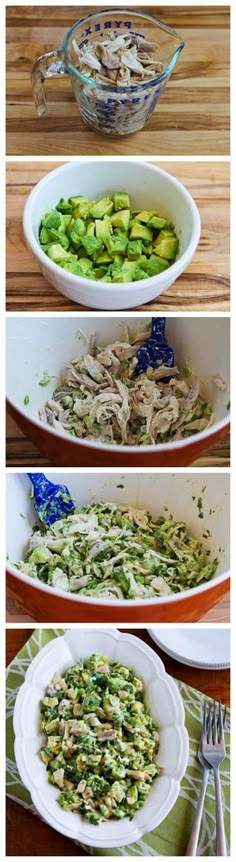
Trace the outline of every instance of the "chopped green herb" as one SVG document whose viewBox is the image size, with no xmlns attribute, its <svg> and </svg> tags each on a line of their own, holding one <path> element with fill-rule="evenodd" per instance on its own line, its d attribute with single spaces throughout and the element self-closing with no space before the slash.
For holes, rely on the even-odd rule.
<svg viewBox="0 0 236 862">
<path fill-rule="evenodd" d="M 30 399 L 28 395 L 27 394 L 24 398 L 24 405 L 28 405 L 30 401 Z"/>
<path fill-rule="evenodd" d="M 43 372 L 43 376 L 41 380 L 39 380 L 39 385 L 42 386 L 47 386 L 51 379 L 48 375 L 48 373 L 49 372 L 45 371 Z"/>
</svg>

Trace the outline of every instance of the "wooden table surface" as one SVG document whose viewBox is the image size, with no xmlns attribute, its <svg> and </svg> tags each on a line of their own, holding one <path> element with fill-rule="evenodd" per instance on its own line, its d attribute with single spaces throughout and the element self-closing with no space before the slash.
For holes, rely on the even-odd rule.
<svg viewBox="0 0 236 862">
<path fill-rule="evenodd" d="M 54 78 L 46 82 L 48 101 L 48 112 L 41 120 L 37 119 L 32 97 L 30 77 L 32 64 L 40 54 L 61 47 L 65 35 L 76 19 L 97 9 L 93 6 L 55 6 L 7 6 L 7 153 L 11 155 L 122 155 L 229 154 L 229 6 L 145 6 L 146 10 L 178 31 L 185 42 L 185 47 L 163 95 L 146 128 L 131 136 L 112 139 L 97 133 L 85 126 L 78 111 L 68 76 Z"/>
<path fill-rule="evenodd" d="M 7 819 L 6 842 L 6 852 L 8 856 L 81 856 L 89 855 L 68 839 L 56 832 L 46 824 L 11 800 L 7 799 Z M 153 642 L 146 631 L 133 629 L 130 633 L 142 638 L 162 659 L 168 673 L 174 677 L 194 687 L 206 695 L 221 701 L 228 706 L 230 705 L 230 670 L 216 671 L 194 669 L 179 663 L 166 655 Z M 32 629 L 12 629 L 6 631 L 6 664 L 11 661 L 32 633 Z M 123 630 L 129 632 L 128 628 Z"/>
<path fill-rule="evenodd" d="M 229 311 L 230 290 L 229 285 L 229 195 L 230 191 L 229 164 L 225 162 L 182 162 L 169 161 L 164 163 L 165 169 L 183 183 L 193 196 L 200 210 L 202 225 L 200 242 L 190 266 L 168 290 L 158 298 L 136 309 L 149 311 L 153 313 L 160 311 Z M 22 229 L 22 215 L 25 201 L 35 184 L 56 166 L 54 162 L 29 162 L 12 162 L 7 164 L 7 311 L 72 311 L 76 312 L 87 311 L 86 307 L 77 305 L 56 291 L 54 287 L 48 283 L 40 272 L 38 265 L 25 245 Z M 163 163 L 151 162 L 162 167 Z"/>
</svg>

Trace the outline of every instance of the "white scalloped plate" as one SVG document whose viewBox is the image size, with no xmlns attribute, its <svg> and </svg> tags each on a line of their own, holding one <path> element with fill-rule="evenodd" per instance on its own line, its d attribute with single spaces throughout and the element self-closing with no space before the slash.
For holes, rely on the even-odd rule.
<svg viewBox="0 0 236 862">
<path fill-rule="evenodd" d="M 188 738 L 184 723 L 184 708 L 177 686 L 171 677 L 166 674 L 163 663 L 149 647 L 136 637 L 121 633 L 116 630 L 73 630 L 61 637 L 54 639 L 41 649 L 28 668 L 24 682 L 17 695 L 14 714 L 15 750 L 17 766 L 23 782 L 31 794 L 32 800 L 41 817 L 55 829 L 70 838 L 97 848 L 110 848 L 126 845 L 138 840 L 142 835 L 158 826 L 171 810 L 179 794 L 180 782 L 185 772 L 188 758 Z M 87 822 L 79 814 L 63 811 L 57 803 L 58 790 L 49 784 L 45 767 L 38 754 L 43 739 L 39 731 L 39 702 L 56 669 L 62 673 L 80 657 L 88 657 L 93 653 L 106 655 L 113 661 L 120 661 L 129 665 L 144 679 L 146 686 L 146 702 L 160 729 L 160 743 L 158 762 L 162 768 L 162 775 L 153 782 L 151 792 L 142 809 L 136 813 L 132 821 L 125 817 L 122 821 L 109 821 L 96 826 Z"/>
<path fill-rule="evenodd" d="M 178 661 L 192 667 L 220 670 L 225 669 L 230 667 L 230 633 L 228 629 L 196 628 L 194 625 L 193 630 L 180 628 L 162 630 L 153 628 L 148 629 L 149 634 L 158 646 L 169 655 Z"/>
</svg>

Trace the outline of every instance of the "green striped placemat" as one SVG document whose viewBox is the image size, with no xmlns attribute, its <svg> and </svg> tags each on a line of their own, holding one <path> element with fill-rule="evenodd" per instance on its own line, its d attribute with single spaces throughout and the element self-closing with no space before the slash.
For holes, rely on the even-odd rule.
<svg viewBox="0 0 236 862">
<path fill-rule="evenodd" d="M 177 684 L 184 703 L 186 725 L 189 736 L 190 751 L 187 771 L 182 781 L 179 797 L 170 813 L 157 829 L 147 834 L 134 845 L 111 850 L 91 850 L 92 855 L 124 856 L 128 855 L 153 856 L 181 856 L 185 854 L 185 850 L 191 830 L 194 814 L 198 799 L 202 777 L 202 771 L 196 756 L 201 726 L 201 693 L 178 680 Z M 7 670 L 6 721 L 6 746 L 7 754 L 6 779 L 7 795 L 14 800 L 38 816 L 29 793 L 22 783 L 15 763 L 14 750 L 13 714 L 17 691 L 24 681 L 26 671 L 33 658 L 46 643 L 64 633 L 64 629 L 37 629 L 10 664 Z M 212 773 L 210 773 L 202 822 L 198 851 L 199 856 L 214 856 L 216 838 L 214 782 Z M 221 768 L 221 781 L 225 828 L 228 844 L 230 832 L 230 712 L 227 709 L 225 738 L 227 756 Z"/>
</svg>

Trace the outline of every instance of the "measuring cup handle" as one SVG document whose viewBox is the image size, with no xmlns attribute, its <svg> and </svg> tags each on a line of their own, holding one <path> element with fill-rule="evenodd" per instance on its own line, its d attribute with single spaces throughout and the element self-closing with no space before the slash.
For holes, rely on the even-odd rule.
<svg viewBox="0 0 236 862">
<path fill-rule="evenodd" d="M 47 104 L 44 86 L 45 79 L 59 74 L 65 74 L 66 72 L 65 60 L 63 51 L 60 49 L 40 56 L 35 62 L 32 69 L 32 82 L 33 94 L 37 113 L 39 117 L 43 116 L 46 112 L 47 108 Z"/>
</svg>

